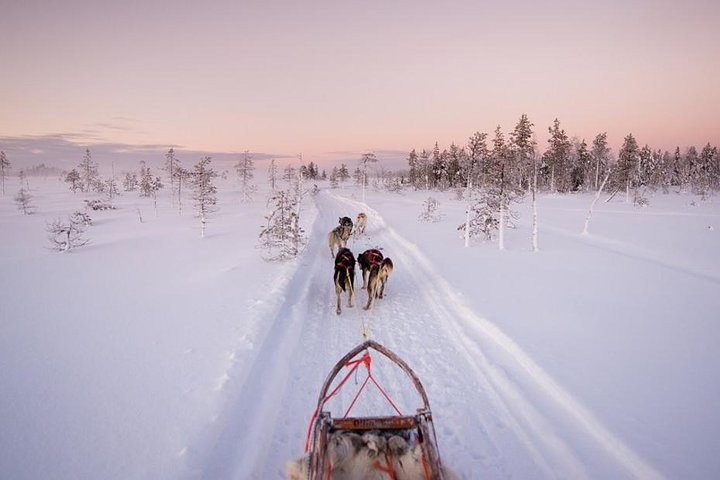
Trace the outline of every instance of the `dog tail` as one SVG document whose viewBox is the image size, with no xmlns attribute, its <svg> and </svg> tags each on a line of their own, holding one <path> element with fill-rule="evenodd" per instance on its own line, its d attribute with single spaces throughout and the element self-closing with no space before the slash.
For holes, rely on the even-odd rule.
<svg viewBox="0 0 720 480">
<path fill-rule="evenodd" d="M 346 273 L 348 280 L 349 289 L 349 293 L 354 296 L 354 268 L 352 269 L 348 268 Z"/>
</svg>

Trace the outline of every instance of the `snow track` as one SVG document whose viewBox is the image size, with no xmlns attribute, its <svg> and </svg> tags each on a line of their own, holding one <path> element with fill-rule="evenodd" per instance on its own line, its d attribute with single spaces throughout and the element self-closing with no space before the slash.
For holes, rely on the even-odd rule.
<svg viewBox="0 0 720 480">
<path fill-rule="evenodd" d="M 321 385 L 334 363 L 362 340 L 359 326 L 370 324 L 370 336 L 399 355 L 411 366 L 425 386 L 434 416 L 440 452 L 444 462 L 464 478 L 644 478 L 662 478 L 659 473 L 628 449 L 554 382 L 519 347 L 491 323 L 466 307 L 461 297 L 414 244 L 386 225 L 379 213 L 358 202 L 323 192 L 315 197 L 318 212 L 310 231 L 310 243 L 293 275 L 266 300 L 269 307 L 257 312 L 258 334 L 251 352 L 238 352 L 223 387 L 228 395 L 221 411 L 198 442 L 199 451 L 189 450 L 187 478 L 240 479 L 281 479 L 284 462 L 301 455 L 307 427 Z M 333 263 L 325 241 L 327 232 L 337 224 L 338 216 L 353 216 L 361 210 L 369 214 L 366 235 L 348 245 L 356 256 L 367 248 L 380 248 L 396 264 L 383 299 L 377 301 L 370 313 L 363 310 L 367 297 L 357 268 L 355 308 L 349 308 L 344 294 L 342 316 L 334 314 Z M 412 413 L 420 404 L 416 393 L 402 373 L 390 363 L 374 360 L 372 372 L 405 413 Z M 355 414 L 391 414 L 385 401 L 366 392 Z M 342 414 L 356 390 L 351 384 L 328 404 L 336 417 Z M 298 372 L 314 372 L 311 379 Z"/>
</svg>

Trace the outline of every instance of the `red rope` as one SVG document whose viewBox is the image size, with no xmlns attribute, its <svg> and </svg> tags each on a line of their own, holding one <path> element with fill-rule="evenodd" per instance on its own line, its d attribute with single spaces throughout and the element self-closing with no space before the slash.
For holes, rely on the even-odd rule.
<svg viewBox="0 0 720 480">
<path fill-rule="evenodd" d="M 372 377 L 368 376 L 365 380 L 355 396 L 343 417 L 344 418 L 348 416 L 351 410 L 359 397 L 360 394 L 370 379 Z"/>
<path fill-rule="evenodd" d="M 364 355 L 360 359 L 347 362 L 344 366 L 347 367 L 351 365 L 353 366 L 339 383 L 333 390 L 333 391 L 322 399 L 322 401 L 318 403 L 313 413 L 307 430 L 305 446 L 304 452 L 307 453 L 309 446 L 311 432 L 313 424 L 318 414 L 320 407 L 328 400 L 337 393 L 337 392 L 344 384 L 347 380 L 355 371 L 361 363 L 365 363 L 369 372 L 370 358 L 367 350 Z"/>
<path fill-rule="evenodd" d="M 393 408 L 396 412 L 399 415 L 403 415 L 391 399 L 378 383 L 372 375 L 370 375 L 370 377 L 374 383 L 383 395 Z"/>
<path fill-rule="evenodd" d="M 367 350 L 363 355 L 356 360 L 352 360 L 345 363 L 345 367 L 353 366 L 346 374 L 334 389 L 319 402 L 312 415 L 307 429 L 304 453 L 308 453 L 312 428 L 320 409 L 325 403 L 328 400 L 335 395 L 348 379 L 357 369 L 363 363 L 368 373 L 368 375 L 358 390 L 343 417 L 344 418 L 348 416 L 368 382 L 371 380 L 398 415 L 403 415 L 389 396 L 376 380 L 372 374 L 371 369 L 371 358 Z M 426 467 L 424 461 L 423 457 L 423 466 Z"/>
</svg>

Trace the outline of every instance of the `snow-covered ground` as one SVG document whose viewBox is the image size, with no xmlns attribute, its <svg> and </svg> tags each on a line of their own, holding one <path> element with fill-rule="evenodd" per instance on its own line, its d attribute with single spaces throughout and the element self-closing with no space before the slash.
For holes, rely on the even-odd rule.
<svg viewBox="0 0 720 480">
<path fill-rule="evenodd" d="M 305 198 L 301 215 L 310 241 L 300 258 L 286 263 L 265 263 L 255 245 L 267 208 L 264 186 L 253 202 L 242 204 L 234 181 L 219 182 L 219 209 L 208 225 L 204 240 L 187 198 L 183 216 L 178 216 L 166 192 L 160 191 L 157 216 L 150 201 L 127 193 L 116 199 L 117 210 L 90 213 L 95 224 L 87 229 L 88 245 L 68 253 L 50 252 L 45 223 L 83 208 L 84 194 L 73 194 L 57 179 L 29 178 L 36 214 L 23 217 L 13 202 L 18 179 L 7 178 L 6 193 L 0 200 L 0 479 L 280 479 L 285 461 L 302 455 L 306 432 L 322 383 L 335 362 L 362 340 L 361 327 L 369 327 L 370 337 L 394 351 L 414 369 L 428 393 L 443 462 L 467 479 L 525 479 L 720 478 L 718 397 L 720 393 L 720 200 L 673 194 L 651 197 L 649 208 L 632 207 L 620 198 L 597 204 L 587 236 L 581 233 L 593 195 L 540 196 L 539 253 L 530 252 L 529 204 L 520 204 L 516 229 L 506 231 L 506 250 L 480 241 L 465 249 L 456 227 L 464 220 L 464 205 L 450 193 L 367 191 L 365 204 L 357 188 L 328 189 Z M 370 216 L 366 235 L 348 244 L 355 254 L 377 246 L 396 264 L 384 297 L 369 313 L 361 308 L 367 297 L 356 282 L 356 306 L 335 315 L 331 259 L 325 236 L 341 216 L 354 216 L 361 210 Z M 397 368 L 377 360 L 372 371 L 403 412 L 411 413 L 421 404 L 412 386 Z M 392 414 L 385 400 L 369 390 L 352 412 L 356 415 Z M 436 223 L 419 223 L 420 206 L 430 195 L 439 200 L 443 219 Z M 345 411 L 357 388 L 352 380 L 328 405 L 337 417 Z"/>
</svg>

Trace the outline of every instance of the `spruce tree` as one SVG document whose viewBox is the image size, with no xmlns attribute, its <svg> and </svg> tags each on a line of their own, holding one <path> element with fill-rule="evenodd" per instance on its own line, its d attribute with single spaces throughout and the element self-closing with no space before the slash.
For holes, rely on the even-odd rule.
<svg viewBox="0 0 720 480">
<path fill-rule="evenodd" d="M 570 160 L 571 144 L 565 131 L 561 129 L 559 120 L 556 118 L 553 123 L 553 126 L 548 128 L 550 136 L 548 140 L 549 147 L 544 156 L 544 162 L 547 167 L 547 171 L 549 187 L 551 192 L 568 192 L 571 186 L 570 182 L 571 164 Z"/>
<path fill-rule="evenodd" d="M 241 202 L 248 202 L 252 200 L 252 196 L 257 190 L 257 186 L 252 183 L 254 176 L 254 163 L 247 149 L 244 153 L 243 158 L 236 163 L 235 167 L 240 183 Z"/>
<path fill-rule="evenodd" d="M 197 216 L 200 220 L 201 224 L 201 238 L 204 238 L 207 220 L 212 213 L 216 211 L 217 198 L 216 197 L 217 190 L 213 183 L 213 179 L 218 175 L 211 167 L 211 157 L 207 156 L 199 161 L 193 168 L 190 178 L 193 191 L 193 196 L 194 204 L 197 209 Z"/>
<path fill-rule="evenodd" d="M 618 161 L 614 173 L 613 185 L 616 190 L 625 188 L 626 194 L 626 202 L 629 202 L 630 194 L 630 190 L 637 180 L 637 174 L 639 162 L 639 147 L 636 140 L 632 134 L 628 134 L 625 138 L 618 155 Z"/>
<path fill-rule="evenodd" d="M 259 236 L 259 247 L 266 251 L 263 257 L 267 260 L 284 260 L 295 257 L 299 254 L 305 242 L 304 230 L 300 227 L 296 196 L 284 190 L 276 192 L 272 199 L 275 203 L 275 209 L 265 216 L 266 224 L 262 226 Z"/>
<path fill-rule="evenodd" d="M 20 190 L 19 190 L 14 199 L 17 206 L 20 211 L 25 215 L 29 215 L 34 213 L 34 207 L 32 203 L 32 199 L 33 197 L 25 187 L 21 186 Z"/>
<path fill-rule="evenodd" d="M 84 192 L 90 192 L 96 183 L 99 176 L 97 164 L 93 160 L 89 148 L 86 148 L 85 154 L 79 166 L 78 170 L 81 181 L 81 190 Z"/>
</svg>

